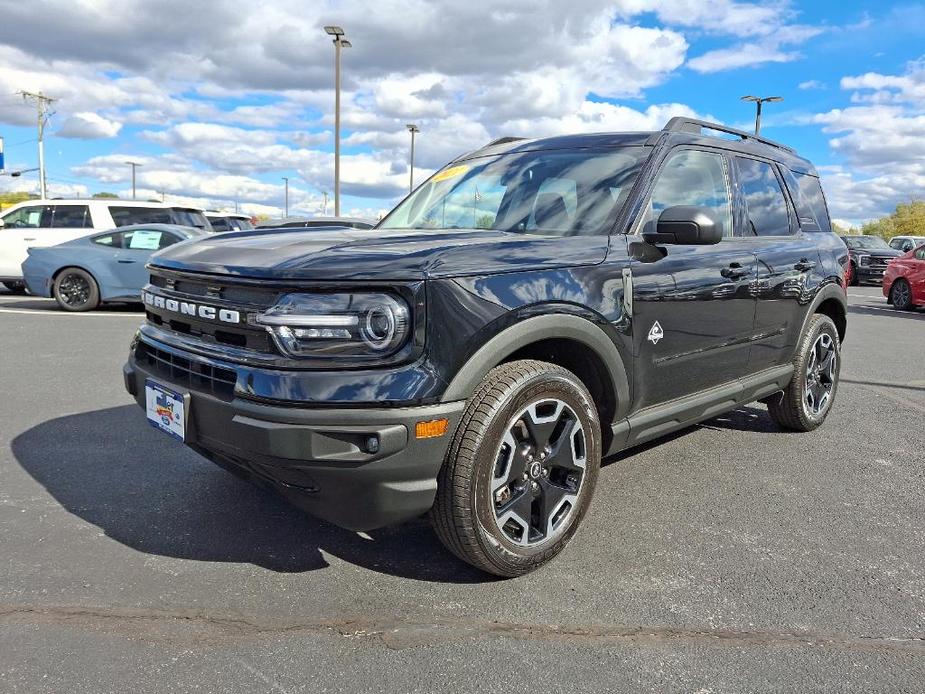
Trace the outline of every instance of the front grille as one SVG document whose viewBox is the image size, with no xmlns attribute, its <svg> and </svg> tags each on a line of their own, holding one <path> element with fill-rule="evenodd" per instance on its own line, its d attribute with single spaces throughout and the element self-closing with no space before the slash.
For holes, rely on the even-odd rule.
<svg viewBox="0 0 925 694">
<path fill-rule="evenodd" d="M 139 341 L 135 356 L 139 363 L 146 366 L 152 374 L 160 376 L 174 384 L 184 385 L 194 390 L 209 393 L 223 400 L 230 401 L 233 397 L 234 388 L 237 379 L 234 371 L 212 366 L 208 364 L 188 359 L 154 347 Z"/>
<path fill-rule="evenodd" d="M 886 267 L 886 266 L 892 258 L 882 257 L 871 257 L 870 262 L 870 266 L 882 267 Z"/>
</svg>

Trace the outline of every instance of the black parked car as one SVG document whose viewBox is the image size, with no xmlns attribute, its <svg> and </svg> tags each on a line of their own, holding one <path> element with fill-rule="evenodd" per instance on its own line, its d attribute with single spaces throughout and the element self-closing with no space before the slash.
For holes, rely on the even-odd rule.
<svg viewBox="0 0 925 694">
<path fill-rule="evenodd" d="M 660 132 L 582 135 L 535 140 L 504 138 L 453 161 L 407 198 L 371 232 L 239 233 L 165 250 L 151 261 L 151 281 L 144 294 L 148 318 L 132 343 L 124 382 L 153 423 L 228 470 L 273 487 L 309 512 L 349 529 L 370 530 L 429 512 L 439 537 L 459 557 L 489 572 L 509 577 L 528 572 L 556 555 L 576 530 L 593 494 L 602 457 L 759 399 L 767 403 L 771 417 L 783 428 L 808 432 L 823 423 L 835 400 L 846 321 L 846 247 L 833 232 L 815 169 L 787 147 L 734 130 L 693 120 L 674 119 Z"/>
<path fill-rule="evenodd" d="M 862 282 L 872 282 L 881 283 L 888 263 L 892 259 L 903 255 L 903 252 L 890 247 L 885 240 L 877 236 L 841 236 L 849 251 L 851 266 L 851 284 L 856 285 Z"/>
</svg>

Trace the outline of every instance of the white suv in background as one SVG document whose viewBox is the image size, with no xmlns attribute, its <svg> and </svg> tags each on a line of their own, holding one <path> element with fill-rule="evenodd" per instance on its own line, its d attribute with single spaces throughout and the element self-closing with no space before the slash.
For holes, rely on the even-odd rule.
<svg viewBox="0 0 925 694">
<path fill-rule="evenodd" d="M 910 236 L 897 236 L 890 239 L 889 244 L 890 247 L 905 253 L 925 243 L 925 236 Z"/>
<path fill-rule="evenodd" d="M 194 227 L 210 230 L 211 226 L 201 210 L 187 207 L 167 205 L 163 203 L 112 199 L 90 199 L 56 200 L 31 200 L 17 204 L 0 213 L 0 281 L 13 291 L 23 291 L 21 263 L 27 258 L 27 248 L 56 245 L 88 234 L 95 230 L 104 230 L 136 224 L 165 223 Z"/>
</svg>

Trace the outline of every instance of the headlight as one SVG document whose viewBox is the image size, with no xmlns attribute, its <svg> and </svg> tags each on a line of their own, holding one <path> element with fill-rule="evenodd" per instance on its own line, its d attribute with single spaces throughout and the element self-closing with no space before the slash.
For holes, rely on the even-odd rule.
<svg viewBox="0 0 925 694">
<path fill-rule="evenodd" d="M 249 319 L 255 324 L 266 328 L 283 354 L 294 357 L 329 358 L 333 359 L 345 357 L 377 359 L 391 355 L 404 345 L 410 332 L 410 312 L 407 304 L 401 299 L 385 293 L 358 293 L 314 294 L 301 293 L 284 295 L 272 308 L 261 314 L 253 314 Z"/>
</svg>

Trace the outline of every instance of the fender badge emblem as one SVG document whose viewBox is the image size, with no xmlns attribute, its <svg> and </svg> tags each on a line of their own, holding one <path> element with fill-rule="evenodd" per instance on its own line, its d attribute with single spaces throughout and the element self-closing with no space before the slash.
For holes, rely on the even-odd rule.
<svg viewBox="0 0 925 694">
<path fill-rule="evenodd" d="M 664 332 L 661 326 L 657 320 L 652 326 L 648 334 L 648 340 L 655 345 L 664 337 Z"/>
</svg>

